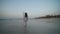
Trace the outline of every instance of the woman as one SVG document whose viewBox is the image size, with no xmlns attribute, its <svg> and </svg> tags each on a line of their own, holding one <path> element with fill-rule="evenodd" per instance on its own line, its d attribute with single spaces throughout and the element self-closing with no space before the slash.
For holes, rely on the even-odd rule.
<svg viewBox="0 0 60 34">
<path fill-rule="evenodd" d="M 24 34 L 27 34 L 27 27 L 28 15 L 26 11 L 24 14 Z"/>
<path fill-rule="evenodd" d="M 24 17 L 24 21 L 27 22 L 28 20 L 28 16 L 27 12 L 25 12 Z"/>
</svg>

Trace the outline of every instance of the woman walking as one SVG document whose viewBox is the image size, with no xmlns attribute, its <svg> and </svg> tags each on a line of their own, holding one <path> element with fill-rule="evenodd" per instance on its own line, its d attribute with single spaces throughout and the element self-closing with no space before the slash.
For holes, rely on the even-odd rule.
<svg viewBox="0 0 60 34">
<path fill-rule="evenodd" d="M 28 15 L 26 11 L 24 14 L 24 34 L 27 34 L 27 27 Z"/>
</svg>

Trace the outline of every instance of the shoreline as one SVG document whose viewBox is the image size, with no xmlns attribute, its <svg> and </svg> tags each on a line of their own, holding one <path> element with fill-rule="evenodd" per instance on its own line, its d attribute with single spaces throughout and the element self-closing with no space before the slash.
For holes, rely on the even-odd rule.
<svg viewBox="0 0 60 34">
<path fill-rule="evenodd" d="M 60 15 L 51 16 L 49 15 L 45 15 L 47 16 L 39 17 L 34 18 L 37 19 L 44 19 L 49 18 L 47 19 L 54 18 L 60 18 Z"/>
</svg>

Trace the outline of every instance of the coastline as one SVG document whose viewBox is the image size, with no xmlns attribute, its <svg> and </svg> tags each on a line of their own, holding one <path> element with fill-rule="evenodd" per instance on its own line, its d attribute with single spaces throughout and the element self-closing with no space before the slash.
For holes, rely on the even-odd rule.
<svg viewBox="0 0 60 34">
<path fill-rule="evenodd" d="M 37 19 L 42 19 L 49 18 L 47 19 L 54 18 L 60 18 L 60 15 L 53 15 L 55 16 L 49 15 L 45 15 L 47 16 L 39 17 L 34 18 Z"/>
</svg>

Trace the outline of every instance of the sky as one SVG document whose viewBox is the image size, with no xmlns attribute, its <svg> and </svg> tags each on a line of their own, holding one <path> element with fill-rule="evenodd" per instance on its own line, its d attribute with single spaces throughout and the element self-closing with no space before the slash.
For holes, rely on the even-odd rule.
<svg viewBox="0 0 60 34">
<path fill-rule="evenodd" d="M 60 0 L 0 0 L 0 19 L 3 18 L 22 18 L 23 17 L 23 13 L 26 11 L 28 14 L 29 18 L 33 18 L 41 16 L 50 15 L 60 15 Z"/>
</svg>

